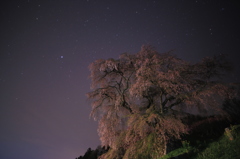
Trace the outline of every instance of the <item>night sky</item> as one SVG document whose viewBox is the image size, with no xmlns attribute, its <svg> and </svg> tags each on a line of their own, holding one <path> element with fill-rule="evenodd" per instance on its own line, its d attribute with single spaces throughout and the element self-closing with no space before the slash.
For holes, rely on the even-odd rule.
<svg viewBox="0 0 240 159">
<path fill-rule="evenodd" d="M 91 108 L 85 94 L 90 91 L 90 83 L 88 65 L 96 59 L 118 58 L 121 53 L 127 52 L 132 54 L 138 52 L 143 44 L 153 45 L 160 53 L 174 50 L 174 54 L 187 61 L 196 62 L 207 56 L 226 54 L 228 58 L 235 67 L 235 73 L 229 73 L 229 79 L 235 82 L 239 82 L 240 66 L 239 62 L 240 38 L 240 6 L 234 1 L 226 0 L 122 0 L 19 0 L 6 0 L 0 2 L 0 107 L 0 159 L 73 159 L 84 154 L 89 147 L 95 149 L 100 143 L 97 133 L 97 123 L 89 117 Z"/>
</svg>

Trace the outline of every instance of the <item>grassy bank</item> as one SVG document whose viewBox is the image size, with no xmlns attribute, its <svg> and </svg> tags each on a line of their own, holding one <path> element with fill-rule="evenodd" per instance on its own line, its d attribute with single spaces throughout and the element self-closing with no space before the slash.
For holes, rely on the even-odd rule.
<svg viewBox="0 0 240 159">
<path fill-rule="evenodd" d="M 159 159 L 169 159 L 173 157 L 177 157 L 178 155 L 178 159 L 182 158 L 197 159 L 231 159 L 239 159 L 240 157 L 240 125 L 234 125 L 229 128 L 229 131 L 222 132 L 222 134 L 220 137 L 213 139 L 199 140 L 196 138 L 194 139 L 192 135 L 189 139 L 190 140 L 183 141 L 183 146 L 170 152 L 166 155 Z"/>
</svg>

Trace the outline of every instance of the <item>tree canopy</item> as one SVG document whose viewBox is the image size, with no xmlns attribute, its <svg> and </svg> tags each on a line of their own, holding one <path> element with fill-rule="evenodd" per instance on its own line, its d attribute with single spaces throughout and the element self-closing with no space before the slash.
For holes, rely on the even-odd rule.
<svg viewBox="0 0 240 159">
<path fill-rule="evenodd" d="M 206 113 L 226 115 L 221 107 L 221 103 L 226 99 L 230 99 L 234 97 L 234 87 L 229 84 L 222 83 L 220 79 L 226 72 L 230 70 L 230 66 L 223 55 L 211 57 L 207 57 L 196 63 L 187 62 L 177 57 L 170 52 L 166 53 L 159 53 L 151 46 L 142 46 L 141 50 L 137 53 L 132 55 L 127 53 L 120 55 L 119 59 L 108 59 L 106 60 L 100 59 L 90 64 L 89 68 L 91 73 L 90 77 L 92 81 L 92 91 L 87 94 L 88 98 L 92 101 L 92 108 L 91 115 L 94 119 L 99 121 L 99 125 L 98 132 L 103 146 L 110 146 L 111 148 L 107 153 L 101 156 L 103 158 L 156 158 L 166 154 L 167 144 L 169 137 L 173 138 L 180 139 L 182 134 L 186 134 L 188 131 L 187 127 L 182 121 L 183 117 L 190 113 Z"/>
</svg>

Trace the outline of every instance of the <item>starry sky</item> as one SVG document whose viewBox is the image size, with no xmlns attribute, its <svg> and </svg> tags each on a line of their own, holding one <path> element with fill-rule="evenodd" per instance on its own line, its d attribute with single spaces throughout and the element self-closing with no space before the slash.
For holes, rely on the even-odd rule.
<svg viewBox="0 0 240 159">
<path fill-rule="evenodd" d="M 192 62 L 196 62 L 206 56 L 225 54 L 235 67 L 235 72 L 229 74 L 228 79 L 238 83 L 240 71 L 239 57 L 240 33 L 239 29 L 240 7 L 236 1 L 230 0 L 9 0 L 0 2 L 0 108 L 0 159 L 26 159 L 30 158 L 39 159 L 73 159 L 84 154 L 89 147 L 95 149 L 100 143 L 97 133 L 97 122 L 88 117 L 91 110 L 90 103 L 87 99 L 85 94 L 90 91 L 90 83 L 88 65 L 96 59 L 118 58 L 121 53 L 127 52 L 132 54 L 138 52 L 143 44 L 153 45 L 160 53 L 174 50 L 174 54 L 183 59 Z"/>
</svg>

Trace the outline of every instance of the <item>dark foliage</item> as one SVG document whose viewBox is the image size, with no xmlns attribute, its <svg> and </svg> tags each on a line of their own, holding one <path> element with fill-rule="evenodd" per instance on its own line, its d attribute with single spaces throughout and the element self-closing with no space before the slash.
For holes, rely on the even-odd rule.
<svg viewBox="0 0 240 159">
<path fill-rule="evenodd" d="M 198 152 L 193 151 L 189 153 L 186 153 L 182 155 L 177 157 L 178 159 L 195 158 L 197 153 L 198 153 L 207 148 L 209 143 L 214 142 L 212 141 L 217 141 L 224 133 L 225 128 L 230 126 L 232 123 L 227 119 L 229 118 L 224 118 L 221 116 L 212 116 L 208 117 L 196 116 L 189 116 L 185 121 L 189 126 L 189 134 L 184 136 L 182 139 L 188 141 L 190 145 L 195 145 L 197 149 Z"/>
<path fill-rule="evenodd" d="M 104 147 L 99 146 L 95 149 L 97 150 L 93 150 L 90 148 L 88 148 L 85 154 L 83 155 L 85 156 L 81 156 L 75 159 L 96 159 L 100 156 L 105 153 L 109 150 L 109 147 L 106 148 Z"/>
<path fill-rule="evenodd" d="M 225 100 L 224 104 L 223 105 L 223 110 L 225 110 L 228 114 L 230 116 L 230 120 L 234 123 L 240 123 L 240 117 L 239 119 L 240 111 L 240 100 L 236 98 L 232 99 L 229 99 Z"/>
</svg>

